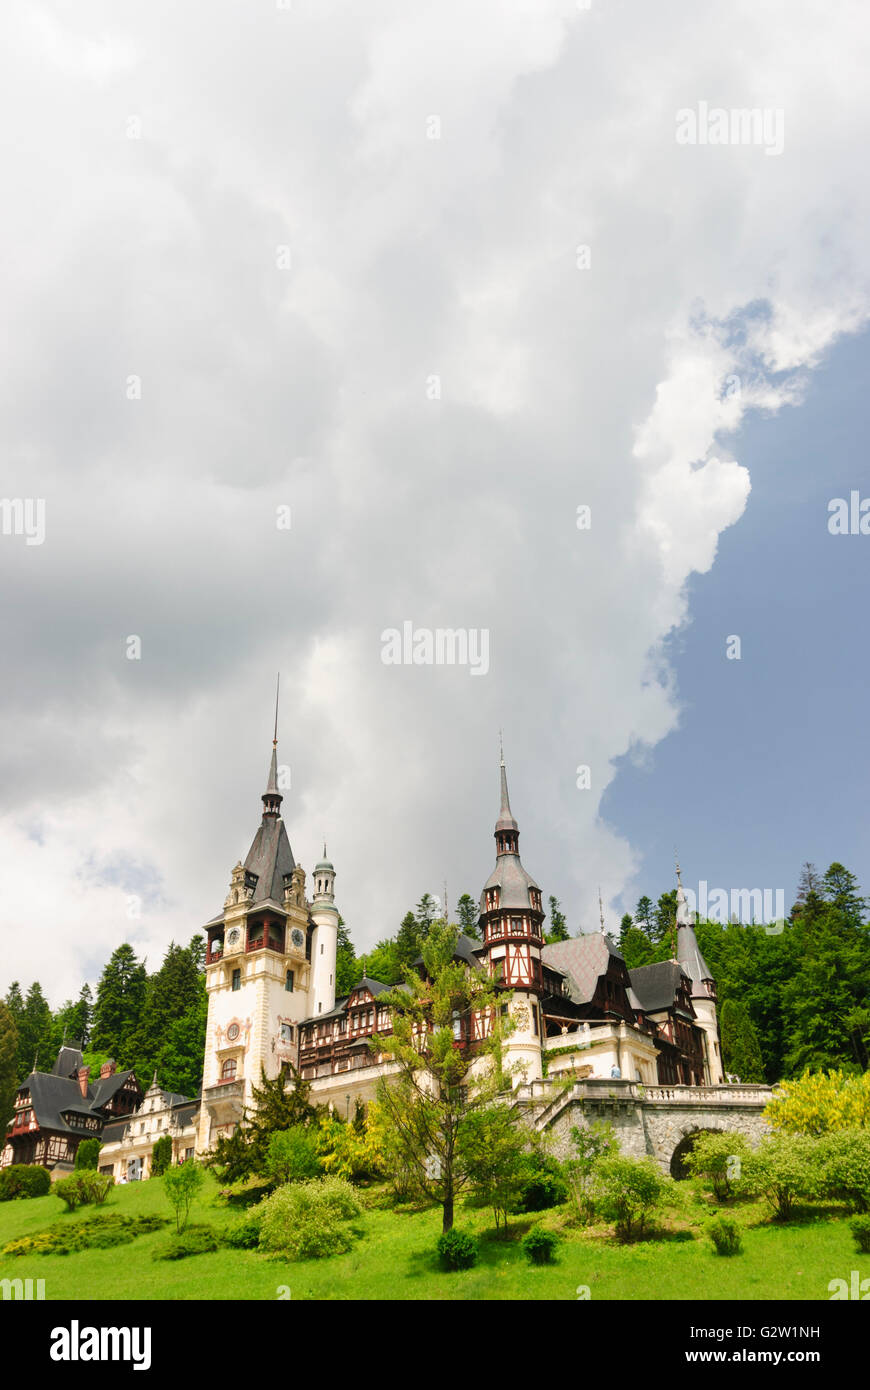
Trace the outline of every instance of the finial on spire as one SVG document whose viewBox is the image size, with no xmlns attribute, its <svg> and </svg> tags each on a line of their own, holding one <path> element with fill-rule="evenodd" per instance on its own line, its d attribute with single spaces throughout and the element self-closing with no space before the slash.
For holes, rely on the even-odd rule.
<svg viewBox="0 0 870 1390">
<path fill-rule="evenodd" d="M 674 849 L 676 872 L 679 886 L 682 887 L 681 876 L 681 869 L 679 861 L 678 853 L 676 845 Z"/>
<path fill-rule="evenodd" d="M 499 730 L 500 763 L 500 766 L 504 767 L 503 735 L 503 732 L 501 728 Z"/>
<path fill-rule="evenodd" d="M 273 743 L 273 748 L 277 747 L 278 708 L 279 704 L 280 678 L 280 673 L 278 673 L 276 687 L 276 696 L 275 717 Z"/>
<path fill-rule="evenodd" d="M 603 904 L 600 883 L 598 889 L 600 920 L 602 935 L 604 932 L 604 921 Z"/>
</svg>

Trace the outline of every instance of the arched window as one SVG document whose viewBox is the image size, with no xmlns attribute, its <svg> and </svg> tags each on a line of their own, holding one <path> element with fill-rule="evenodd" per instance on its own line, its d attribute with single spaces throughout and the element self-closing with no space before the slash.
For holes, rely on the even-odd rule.
<svg viewBox="0 0 870 1390">
<path fill-rule="evenodd" d="M 237 1067 L 237 1061 L 234 1057 L 224 1061 L 221 1072 L 221 1080 L 226 1081 L 235 1079 Z"/>
</svg>

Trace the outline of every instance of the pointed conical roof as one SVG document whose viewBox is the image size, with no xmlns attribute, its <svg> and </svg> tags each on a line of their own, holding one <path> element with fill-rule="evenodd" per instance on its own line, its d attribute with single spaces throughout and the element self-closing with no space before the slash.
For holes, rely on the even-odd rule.
<svg viewBox="0 0 870 1390">
<path fill-rule="evenodd" d="M 505 762 L 502 755 L 500 766 L 500 781 L 501 799 L 499 816 L 495 828 L 496 832 L 503 830 L 513 830 L 518 831 L 518 824 L 512 813 L 509 801 Z"/>
<path fill-rule="evenodd" d="M 252 899 L 254 903 L 270 897 L 281 904 L 284 894 L 284 876 L 293 872 L 296 866 L 280 810 L 283 798 L 277 784 L 277 741 L 273 740 L 267 789 L 262 798 L 264 808 L 261 822 L 244 863 L 244 868 L 258 876 Z"/>
<path fill-rule="evenodd" d="M 695 934 L 691 911 L 688 906 L 681 880 L 681 870 L 678 862 L 676 868 L 678 880 L 676 921 L 677 927 L 677 962 L 692 982 L 692 996 L 702 995 L 706 996 L 707 991 L 701 988 L 703 981 L 712 981 L 713 977 L 703 957 Z"/>
<path fill-rule="evenodd" d="M 480 900 L 481 913 L 486 911 L 486 899 L 487 889 L 499 887 L 499 907 L 504 908 L 518 908 L 531 909 L 530 888 L 540 893 L 540 887 L 522 865 L 518 848 L 519 826 L 510 808 L 505 765 L 503 755 L 500 764 L 500 781 L 501 795 L 500 810 L 495 829 L 498 849 L 496 864 L 483 889 Z M 506 832 L 510 832 L 511 838 L 499 840 Z"/>
</svg>

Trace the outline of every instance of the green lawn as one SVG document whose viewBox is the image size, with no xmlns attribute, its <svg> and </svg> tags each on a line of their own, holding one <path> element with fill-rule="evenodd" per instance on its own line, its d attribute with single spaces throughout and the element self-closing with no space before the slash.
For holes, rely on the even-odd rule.
<svg viewBox="0 0 870 1390">
<path fill-rule="evenodd" d="M 277 1299 L 283 1287 L 293 1299 L 406 1300 L 576 1300 L 579 1286 L 588 1286 L 592 1300 L 829 1299 L 828 1282 L 857 1270 L 862 1279 L 870 1277 L 870 1255 L 857 1254 L 844 1216 L 821 1211 L 781 1228 L 764 1222 L 761 1207 L 746 1205 L 734 1209 L 745 1228 L 745 1253 L 734 1258 L 718 1258 L 705 1238 L 651 1240 L 626 1247 L 615 1244 L 604 1231 L 568 1233 L 552 1267 L 530 1267 L 517 1241 L 535 1220 L 560 1225 L 560 1211 L 512 1220 L 509 1240 L 495 1238 L 489 1213 L 460 1210 L 456 1224 L 476 1230 L 482 1237 L 481 1262 L 471 1271 L 450 1274 L 440 1271 L 433 1249 L 440 1229 L 440 1212 L 368 1209 L 357 1224 L 362 1233 L 352 1252 L 326 1260 L 291 1263 L 271 1260 L 256 1252 L 229 1249 L 172 1262 L 151 1260 L 152 1247 L 166 1239 L 166 1232 L 141 1236 L 130 1244 L 57 1256 L 0 1257 L 0 1278 L 44 1278 L 46 1299 L 169 1299 L 174 1300 Z M 89 1219 L 94 1207 L 67 1214 L 59 1198 L 48 1196 L 0 1204 L 0 1248 L 17 1236 L 33 1234 L 61 1219 L 72 1222 Z M 116 1188 L 101 1211 L 171 1213 L 160 1178 Z M 210 1176 L 190 1219 L 221 1228 L 239 1217 L 216 1202 L 217 1186 Z M 686 1205 L 671 1223 L 699 1233 L 710 1210 L 683 1184 Z"/>
</svg>

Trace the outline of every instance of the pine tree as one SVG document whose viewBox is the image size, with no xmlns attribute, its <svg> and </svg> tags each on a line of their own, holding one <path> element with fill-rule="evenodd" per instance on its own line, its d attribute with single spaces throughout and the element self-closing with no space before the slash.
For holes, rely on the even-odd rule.
<svg viewBox="0 0 870 1390">
<path fill-rule="evenodd" d="M 758 1036 L 747 1011 L 743 1004 L 736 1000 L 726 999 L 722 1005 L 720 1013 L 720 1025 L 724 1066 L 726 1071 L 739 1076 L 741 1081 L 746 1084 L 760 1083 L 765 1079 Z"/>
<path fill-rule="evenodd" d="M 12 1013 L 6 1004 L 0 1001 L 0 1135 L 5 1136 L 6 1126 L 12 1115 L 15 1095 L 20 1079 L 18 1072 L 18 1030 Z"/>
<path fill-rule="evenodd" d="M 655 942 L 666 942 L 672 946 L 675 939 L 676 907 L 676 888 L 660 896 L 653 913 L 652 928 L 647 930 L 651 940 Z"/>
<path fill-rule="evenodd" d="M 648 896 L 644 895 L 638 901 L 634 915 L 636 924 L 642 928 L 648 936 L 651 936 L 653 924 L 653 905 L 652 901 Z"/>
<path fill-rule="evenodd" d="M 132 1036 L 132 1054 L 127 1063 L 144 1078 L 159 1070 L 163 1084 L 172 1089 L 183 1073 L 189 1087 L 198 1077 L 190 1078 L 190 1055 L 178 1057 L 172 1052 L 173 1039 L 188 1052 L 190 1043 L 196 1039 L 205 999 L 204 980 L 189 949 L 170 942 L 159 970 L 147 980 L 145 996 L 135 1032 Z"/>
<path fill-rule="evenodd" d="M 402 921 L 395 942 L 395 957 L 403 979 L 406 971 L 411 968 L 419 956 L 420 952 L 420 929 L 413 911 L 408 911 Z"/>
<path fill-rule="evenodd" d="M 458 900 L 457 907 L 460 928 L 462 933 L 473 940 L 480 941 L 479 923 L 479 906 L 470 894 L 464 892 Z"/>
<path fill-rule="evenodd" d="M 429 893 L 425 892 L 416 907 L 416 918 L 421 942 L 425 939 L 433 922 L 436 920 L 438 911 L 436 903 Z"/>
<path fill-rule="evenodd" d="M 137 959 L 132 947 L 125 942 L 114 951 L 100 978 L 94 1010 L 93 1031 L 91 1041 L 92 1048 L 112 1055 L 122 1067 L 129 1065 L 145 999 L 147 980 L 145 965 Z"/>
<path fill-rule="evenodd" d="M 550 931 L 544 935 L 547 944 L 568 940 L 570 935 L 567 928 L 565 915 L 561 911 L 558 899 L 551 895 L 548 900 L 550 920 Z"/>
<path fill-rule="evenodd" d="M 28 991 L 18 1026 L 18 1065 L 20 1080 L 35 1068 L 44 1071 L 50 1070 L 55 1058 L 51 1055 L 53 1021 L 50 1007 L 38 982 L 34 982 Z"/>
<path fill-rule="evenodd" d="M 348 929 L 343 918 L 339 916 L 337 939 L 336 966 L 336 998 L 348 995 L 353 987 L 359 980 L 361 975 Z"/>
</svg>

